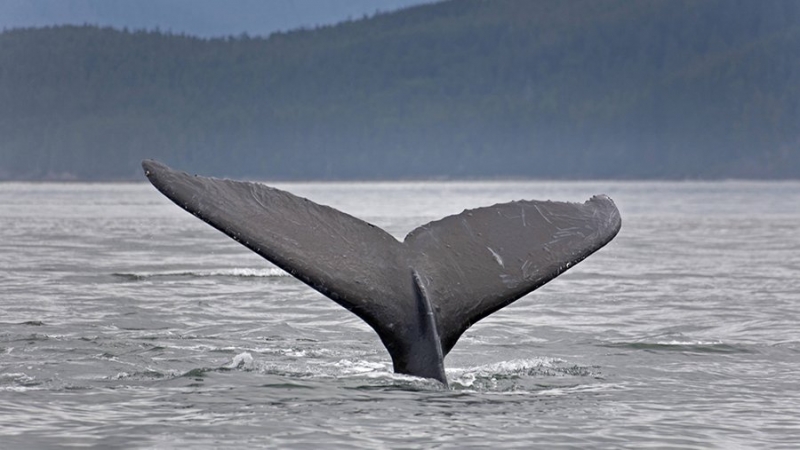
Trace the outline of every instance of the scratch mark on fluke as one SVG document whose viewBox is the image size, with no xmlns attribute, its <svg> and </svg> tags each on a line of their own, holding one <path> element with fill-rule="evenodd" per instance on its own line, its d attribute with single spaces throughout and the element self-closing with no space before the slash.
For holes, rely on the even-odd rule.
<svg viewBox="0 0 800 450">
<path fill-rule="evenodd" d="M 505 267 L 504 264 L 502 257 L 494 250 L 490 247 L 486 247 L 491 253 L 495 260 L 501 267 Z"/>
<path fill-rule="evenodd" d="M 469 210 L 423 225 L 412 231 L 400 242 L 380 228 L 340 211 L 262 184 L 189 175 L 152 160 L 142 162 L 147 179 L 162 193 L 187 211 L 221 231 L 355 314 L 373 328 L 390 354 L 395 372 L 436 379 L 446 384 L 443 361 L 463 333 L 473 324 L 543 285 L 610 242 L 621 228 L 621 218 L 614 202 L 605 195 L 595 196 L 583 203 L 540 201 L 517 201 Z M 524 263 L 506 265 L 503 261 Z"/>
</svg>

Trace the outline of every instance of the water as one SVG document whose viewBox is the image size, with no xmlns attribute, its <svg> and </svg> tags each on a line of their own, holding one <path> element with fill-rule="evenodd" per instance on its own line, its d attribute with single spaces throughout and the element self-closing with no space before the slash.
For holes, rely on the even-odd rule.
<svg viewBox="0 0 800 450">
<path fill-rule="evenodd" d="M 44 448 L 88 445 L 101 448 L 486 448 L 540 447 L 545 448 L 797 448 L 800 444 L 800 183 L 642 183 L 501 182 L 488 183 L 289 184 L 282 187 L 366 219 L 400 238 L 416 226 L 466 208 L 523 198 L 582 201 L 599 192 L 614 197 L 624 217 L 622 231 L 612 243 L 553 282 L 469 329 L 446 359 L 449 390 L 435 382 L 392 374 L 389 358 L 374 333 L 356 317 L 170 203 L 147 184 L 0 184 L 0 448 Z"/>
</svg>

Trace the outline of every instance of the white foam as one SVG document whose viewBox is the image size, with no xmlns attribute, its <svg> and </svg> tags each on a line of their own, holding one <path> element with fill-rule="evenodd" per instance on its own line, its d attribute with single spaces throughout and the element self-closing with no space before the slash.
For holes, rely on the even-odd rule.
<svg viewBox="0 0 800 450">
<path fill-rule="evenodd" d="M 656 343 L 657 345 L 680 346 L 709 346 L 720 345 L 724 343 L 721 341 L 686 341 L 673 340 L 669 341 L 657 341 Z"/>
<path fill-rule="evenodd" d="M 232 362 L 224 367 L 230 369 L 235 369 L 254 370 L 254 360 L 249 352 L 244 352 L 237 355 L 233 358 Z"/>
<path fill-rule="evenodd" d="M 307 354 L 305 350 L 300 350 L 289 348 L 285 348 L 287 349 L 281 349 L 277 352 L 282 355 L 285 356 L 302 358 L 307 356 Z"/>
<path fill-rule="evenodd" d="M 198 272 L 196 276 L 221 276 L 244 277 L 277 277 L 288 276 L 289 274 L 283 270 L 278 268 L 263 268 L 259 269 L 251 268 L 234 268 L 232 269 L 226 269 L 204 272 Z"/>
<path fill-rule="evenodd" d="M 259 278 L 279 277 L 290 276 L 287 272 L 279 268 L 271 267 L 273 268 L 236 268 L 209 270 L 191 271 L 144 272 L 128 273 L 115 273 L 114 275 L 138 280 L 159 277 L 228 277 Z"/>
<path fill-rule="evenodd" d="M 27 375 L 28 374 L 22 373 L 2 373 L 1 375 L 0 373 L 0 378 L 8 378 L 19 381 L 32 381 L 34 378 Z"/>
<path fill-rule="evenodd" d="M 468 368 L 458 368 L 446 369 L 446 372 L 453 383 L 456 383 L 463 387 L 473 387 L 477 381 L 482 380 L 497 381 L 498 376 L 499 378 L 527 373 L 532 369 L 551 369 L 556 367 L 565 361 L 555 358 L 536 358 L 532 359 L 521 359 L 504 361 Z"/>
<path fill-rule="evenodd" d="M 524 372 L 534 368 L 552 368 L 565 361 L 555 358 L 534 358 L 532 359 L 520 359 L 498 362 L 465 369 L 448 369 L 447 372 L 453 372 L 453 375 L 465 374 L 469 373 L 479 376 L 506 375 Z"/>
<path fill-rule="evenodd" d="M 44 390 L 43 386 L 0 386 L 0 391 L 15 392 L 22 392 L 38 390 Z"/>
<path fill-rule="evenodd" d="M 22 392 L 30 390 L 39 390 L 44 388 L 37 383 L 35 383 L 36 377 L 27 375 L 28 374 L 15 372 L 13 373 L 8 373 L 0 374 L 0 383 L 4 384 L 0 386 L 0 391 L 5 391 Z M 6 382 L 13 384 L 5 385 Z"/>
<path fill-rule="evenodd" d="M 368 360 L 358 360 L 354 361 L 343 359 L 331 364 L 342 372 L 341 373 L 346 375 L 355 374 L 367 374 L 377 372 L 386 372 L 386 366 L 384 363 L 367 361 Z"/>
</svg>

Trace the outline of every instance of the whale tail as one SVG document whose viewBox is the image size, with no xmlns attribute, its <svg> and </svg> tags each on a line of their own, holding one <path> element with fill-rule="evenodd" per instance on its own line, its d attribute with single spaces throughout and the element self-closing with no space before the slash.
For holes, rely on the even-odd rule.
<svg viewBox="0 0 800 450">
<path fill-rule="evenodd" d="M 424 225 L 410 232 L 402 243 L 378 227 L 335 209 L 262 184 L 188 175 L 151 159 L 142 163 L 147 178 L 155 187 L 176 204 L 229 236 L 360 317 L 375 330 L 392 357 L 395 372 L 436 379 L 446 384 L 443 359 L 471 325 L 541 286 L 607 244 L 620 230 L 621 218 L 612 200 L 605 196 L 596 196 L 583 203 L 540 201 L 518 201 L 469 210 Z"/>
</svg>

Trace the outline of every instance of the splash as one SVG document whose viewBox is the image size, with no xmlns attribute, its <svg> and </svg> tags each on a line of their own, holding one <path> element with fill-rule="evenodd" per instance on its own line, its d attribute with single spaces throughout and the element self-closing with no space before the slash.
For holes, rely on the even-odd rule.
<svg viewBox="0 0 800 450">
<path fill-rule="evenodd" d="M 538 391 L 566 384 L 573 385 L 577 381 L 588 377 L 596 378 L 597 374 L 593 368 L 568 363 L 560 358 L 540 358 L 509 360 L 468 368 L 447 369 L 447 373 L 450 383 L 454 390 L 471 390 L 501 392 L 522 391 Z"/>
<path fill-rule="evenodd" d="M 234 357 L 230 364 L 226 365 L 225 368 L 230 369 L 253 370 L 255 365 L 254 364 L 254 359 L 249 352 L 242 352 Z"/>
</svg>

